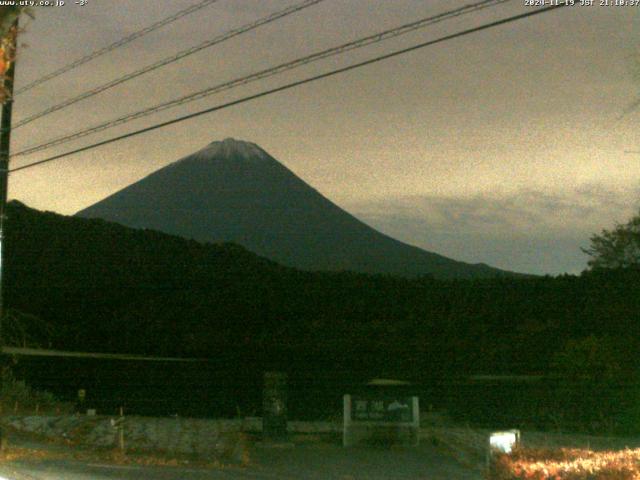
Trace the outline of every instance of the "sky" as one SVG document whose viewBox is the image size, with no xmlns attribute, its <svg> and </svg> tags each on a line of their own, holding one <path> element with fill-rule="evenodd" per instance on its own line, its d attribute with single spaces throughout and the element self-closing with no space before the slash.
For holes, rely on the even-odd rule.
<svg viewBox="0 0 640 480">
<path fill-rule="evenodd" d="M 255 142 L 334 203 L 380 231 L 405 242 L 458 260 L 535 274 L 581 273 L 588 257 L 582 251 L 592 234 L 626 221 L 640 208 L 640 155 L 625 151 L 640 151 L 640 110 L 622 115 L 640 95 L 640 79 L 634 82 L 633 73 L 640 50 L 640 6 L 601 6 L 595 5 L 563 8 L 433 46 L 37 167 L 10 174 L 9 195 L 34 208 L 70 215 L 210 143 L 228 137 Z M 339 44 L 471 3 L 475 0 L 328 0 L 201 52 L 12 131 L 12 152 L 229 80 Z M 35 19 L 23 22 L 16 68 L 16 88 L 191 5 L 197 0 L 90 0 L 82 7 L 69 0 L 61 7 L 35 7 Z M 222 0 L 15 97 L 14 122 L 106 82 L 300 1 L 290 0 Z M 433 25 L 412 33 L 181 106 L 29 156 L 12 158 L 14 167 L 332 69 L 535 8 L 525 5 L 525 0 L 513 1 Z"/>
</svg>

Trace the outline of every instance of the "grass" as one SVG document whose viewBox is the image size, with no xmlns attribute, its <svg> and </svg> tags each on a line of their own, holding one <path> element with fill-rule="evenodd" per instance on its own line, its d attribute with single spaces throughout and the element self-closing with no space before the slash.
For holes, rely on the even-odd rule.
<svg viewBox="0 0 640 480">
<path fill-rule="evenodd" d="M 421 430 L 421 443 L 429 443 L 435 446 L 444 454 L 453 458 L 459 463 L 470 469 L 478 471 L 483 471 L 486 464 L 486 456 L 489 430 L 474 429 L 467 427 L 456 427 L 444 426 L 442 427 L 423 427 Z"/>
</svg>

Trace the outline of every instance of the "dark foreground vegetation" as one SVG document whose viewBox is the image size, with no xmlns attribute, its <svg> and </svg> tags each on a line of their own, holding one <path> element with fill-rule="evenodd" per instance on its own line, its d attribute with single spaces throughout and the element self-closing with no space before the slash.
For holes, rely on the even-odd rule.
<svg viewBox="0 0 640 480">
<path fill-rule="evenodd" d="M 619 451 L 593 451 L 586 449 L 534 449 L 520 448 L 509 454 L 501 454 L 494 459 L 485 478 L 489 480 L 545 480 L 549 479 L 558 480 L 633 480 L 638 478 L 640 458 L 640 450 L 627 449 Z"/>
<path fill-rule="evenodd" d="M 586 428 L 635 429 L 640 416 L 637 358 L 640 353 L 640 268 L 598 270 L 574 276 L 445 281 L 427 277 L 414 280 L 388 276 L 342 273 L 303 272 L 279 266 L 232 244 L 204 244 L 152 231 L 134 230 L 111 223 L 38 212 L 13 201 L 8 210 L 5 296 L 13 318 L 9 323 L 13 343 L 69 350 L 134 353 L 167 356 L 205 357 L 217 361 L 220 370 L 258 378 L 265 369 L 281 369 L 308 379 L 326 378 L 325 389 L 341 396 L 340 382 L 353 382 L 373 377 L 403 378 L 431 388 L 435 408 L 444 397 L 448 408 L 473 422 L 479 413 L 470 411 L 471 395 L 484 417 L 506 413 L 490 402 L 517 410 L 519 420 L 546 425 L 578 425 Z M 485 392 L 465 380 L 468 375 L 545 375 L 543 379 L 524 385 L 495 385 Z M 242 397 L 242 384 L 234 387 L 236 397 Z"/>
</svg>

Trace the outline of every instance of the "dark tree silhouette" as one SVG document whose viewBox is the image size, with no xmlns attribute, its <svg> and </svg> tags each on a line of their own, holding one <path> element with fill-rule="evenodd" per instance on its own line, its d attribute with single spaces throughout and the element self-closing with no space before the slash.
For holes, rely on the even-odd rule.
<svg viewBox="0 0 640 480">
<path fill-rule="evenodd" d="M 636 267 L 640 266 L 640 212 L 625 224 L 619 224 L 612 230 L 608 230 L 604 229 L 601 234 L 591 236 L 591 247 L 582 250 L 592 258 L 588 262 L 590 269 L 610 269 Z"/>
</svg>

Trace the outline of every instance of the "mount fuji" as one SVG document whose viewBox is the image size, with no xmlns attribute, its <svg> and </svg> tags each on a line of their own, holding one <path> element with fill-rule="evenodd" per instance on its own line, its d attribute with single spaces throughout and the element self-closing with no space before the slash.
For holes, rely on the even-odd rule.
<svg viewBox="0 0 640 480">
<path fill-rule="evenodd" d="M 471 264 L 460 262 L 408 245 L 376 231 L 330 201 L 255 144 L 231 139 L 211 143 L 203 149 L 163 168 L 77 213 L 78 217 L 99 218 L 136 228 L 156 230 L 204 242 L 234 242 L 258 254 L 281 264 L 307 270 L 351 271 L 409 276 L 432 275 L 438 278 L 472 278 L 511 274 L 482 264 Z"/>
</svg>

